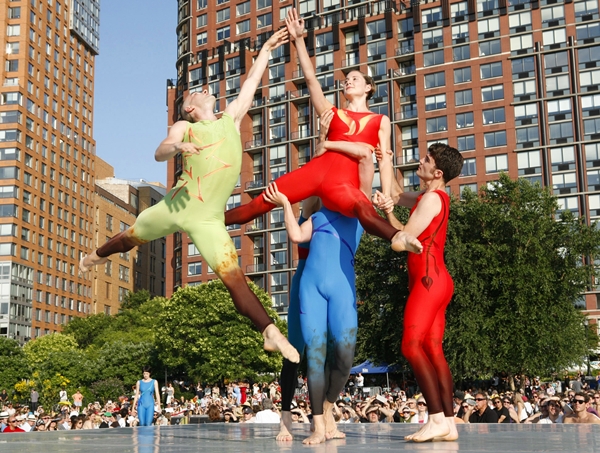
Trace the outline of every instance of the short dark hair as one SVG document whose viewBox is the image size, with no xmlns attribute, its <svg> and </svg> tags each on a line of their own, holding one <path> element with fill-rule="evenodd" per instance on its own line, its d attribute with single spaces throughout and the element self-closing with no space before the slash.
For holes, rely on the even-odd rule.
<svg viewBox="0 0 600 453">
<path fill-rule="evenodd" d="M 444 182 L 447 183 L 461 174 L 463 163 L 463 157 L 457 149 L 442 143 L 434 143 L 428 147 L 428 152 L 434 160 L 436 168 L 442 171 Z"/>
<path fill-rule="evenodd" d="M 180 107 L 180 115 L 183 120 L 190 122 L 194 122 L 192 116 L 184 109 L 188 106 L 185 104 L 185 100 L 183 101 Z"/>
<path fill-rule="evenodd" d="M 149 366 L 144 366 L 142 370 L 144 372 L 152 373 L 151 372 L 151 367 Z"/>
</svg>

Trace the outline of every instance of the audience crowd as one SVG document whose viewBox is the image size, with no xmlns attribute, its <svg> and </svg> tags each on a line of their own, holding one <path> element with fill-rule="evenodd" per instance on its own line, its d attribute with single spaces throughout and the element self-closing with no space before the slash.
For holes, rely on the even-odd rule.
<svg viewBox="0 0 600 453">
<path fill-rule="evenodd" d="M 600 373 L 595 380 L 587 383 L 581 374 L 574 378 L 543 383 L 538 378 L 516 377 L 514 384 L 516 391 L 511 390 L 507 382 L 499 378 L 492 379 L 486 388 L 472 387 L 456 390 L 454 394 L 456 423 L 600 423 Z M 180 390 L 178 399 L 172 383 L 162 388 L 164 409 L 155 412 L 154 425 L 187 424 L 195 417 L 194 423 L 279 423 L 281 390 L 277 381 L 265 384 L 233 382 L 225 387 L 177 384 Z M 62 389 L 56 406 L 48 410 L 38 404 L 39 396 L 34 388 L 27 406 L 13 403 L 5 390 L 0 393 L 0 433 L 132 427 L 139 424 L 131 406 L 132 396 L 122 396 L 116 401 L 85 403 L 79 391 L 70 396 Z M 334 415 L 337 423 L 427 423 L 427 401 L 410 385 L 403 390 L 393 382 L 391 388 L 376 395 L 368 394 L 377 387 L 363 386 L 364 376 L 351 376 L 345 391 L 334 406 Z M 310 423 L 312 417 L 306 382 L 300 375 L 291 412 L 293 423 Z M 195 397 L 186 400 L 181 394 L 181 389 Z"/>
</svg>

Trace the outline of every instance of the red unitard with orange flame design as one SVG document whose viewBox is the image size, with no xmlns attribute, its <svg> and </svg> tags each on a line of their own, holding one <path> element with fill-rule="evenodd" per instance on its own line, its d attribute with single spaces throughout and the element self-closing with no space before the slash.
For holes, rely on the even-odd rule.
<svg viewBox="0 0 600 453">
<path fill-rule="evenodd" d="M 319 196 L 325 207 L 349 217 L 354 217 L 358 219 L 366 231 L 390 241 L 398 230 L 393 227 L 377 214 L 370 201 L 359 188 L 358 161 L 346 154 L 334 151 L 328 151 L 323 155 L 314 159 L 302 167 L 282 176 L 275 181 L 280 192 L 286 195 L 292 205 L 311 196 Z M 378 135 L 382 115 L 366 112 L 353 112 L 333 107 L 334 115 L 329 128 L 328 141 L 348 141 L 368 144 L 374 148 L 379 143 Z M 275 205 L 267 202 L 261 194 L 248 203 L 225 212 L 225 225 L 246 223 L 273 209 Z"/>
<path fill-rule="evenodd" d="M 434 192 L 439 195 L 442 203 L 441 211 L 418 237 L 423 246 L 422 254 L 409 253 L 407 263 L 409 278 L 409 296 L 405 307 L 402 346 L 402 352 L 411 365 L 418 384 L 427 402 L 429 414 L 443 412 L 447 416 L 453 416 L 452 396 L 453 388 L 453 380 L 442 347 L 445 325 L 445 311 L 452 297 L 454 287 L 452 279 L 446 268 L 444 260 L 444 247 L 446 239 L 449 211 L 449 197 L 446 192 L 439 190 Z M 421 194 L 412 210 L 411 214 L 416 208 L 422 196 Z"/>
</svg>

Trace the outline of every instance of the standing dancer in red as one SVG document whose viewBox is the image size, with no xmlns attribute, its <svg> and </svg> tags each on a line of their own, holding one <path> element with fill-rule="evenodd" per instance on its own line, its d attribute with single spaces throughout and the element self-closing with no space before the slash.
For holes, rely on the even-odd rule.
<svg viewBox="0 0 600 453">
<path fill-rule="evenodd" d="M 445 325 L 445 311 L 452 297 L 454 288 L 452 279 L 445 266 L 444 253 L 449 213 L 449 197 L 445 190 L 447 183 L 461 173 L 464 158 L 456 149 L 437 142 L 429 147 L 427 155 L 421 159 L 417 174 L 426 189 L 421 192 L 402 193 L 397 183 L 392 190 L 393 201 L 378 192 L 375 197 L 379 207 L 385 211 L 391 224 L 418 238 L 424 248 L 421 254 L 409 253 L 407 262 L 409 278 L 409 296 L 405 306 L 402 345 L 402 352 L 411 365 L 418 384 L 428 405 L 428 422 L 416 433 L 405 438 L 409 441 L 422 442 L 433 440 L 457 440 L 458 434 L 454 422 L 453 399 L 453 379 L 442 349 Z M 393 215 L 394 200 L 399 205 L 413 208 L 407 224 L 403 226 Z"/>
<path fill-rule="evenodd" d="M 290 203 L 294 204 L 312 196 L 320 197 L 325 207 L 349 217 L 357 217 L 366 231 L 392 242 L 392 248 L 397 251 L 409 250 L 418 253 L 422 248 L 415 238 L 397 230 L 378 215 L 367 196 L 359 187 L 370 194 L 373 175 L 372 151 L 378 144 L 381 149 L 389 149 L 391 132 L 390 120 L 387 116 L 372 113 L 368 108 L 367 101 L 375 93 L 375 87 L 371 78 L 356 71 L 350 71 L 344 82 L 344 93 L 348 102 L 347 109 L 338 109 L 325 98 L 303 40 L 304 20 L 298 17 L 296 10 L 292 8 L 286 19 L 290 40 L 294 41 L 313 105 L 319 117 L 329 110 L 335 111 L 330 125 L 328 139 L 319 146 L 315 154 L 319 156 L 302 167 L 277 179 L 276 182 L 280 192 L 286 195 Z M 225 212 L 225 225 L 243 224 L 273 209 L 275 205 L 266 201 L 262 194 L 249 203 Z M 389 193 L 391 185 L 391 162 L 383 162 L 383 166 L 389 166 L 389 170 L 382 169 L 382 186 L 384 193 Z"/>
</svg>

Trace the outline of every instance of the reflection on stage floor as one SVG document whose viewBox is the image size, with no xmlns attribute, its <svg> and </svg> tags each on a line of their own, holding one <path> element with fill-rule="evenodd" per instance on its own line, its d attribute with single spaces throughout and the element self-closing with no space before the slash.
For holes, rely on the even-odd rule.
<svg viewBox="0 0 600 453">
<path fill-rule="evenodd" d="M 65 453 L 74 452 L 97 453 L 116 452 L 153 453 L 203 451 L 222 453 L 265 453 L 278 452 L 293 453 L 297 452 L 332 453 L 379 453 L 405 451 L 434 452 L 509 453 L 557 453 L 572 452 L 585 453 L 600 452 L 600 425 L 549 425 L 475 424 L 458 426 L 460 438 L 455 442 L 438 442 L 418 444 L 404 441 L 404 436 L 417 430 L 418 424 L 354 424 L 340 425 L 340 430 L 346 433 L 346 439 L 331 440 L 317 446 L 306 446 L 300 441 L 309 435 L 309 426 L 294 425 L 293 433 L 295 440 L 291 442 L 277 442 L 275 438 L 279 426 L 270 424 L 230 424 L 218 423 L 179 426 L 124 428 L 78 431 L 65 431 L 32 433 L 0 434 L 0 452 L 37 453 Z"/>
</svg>

